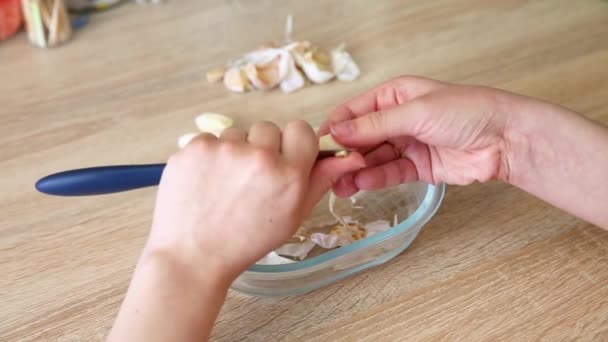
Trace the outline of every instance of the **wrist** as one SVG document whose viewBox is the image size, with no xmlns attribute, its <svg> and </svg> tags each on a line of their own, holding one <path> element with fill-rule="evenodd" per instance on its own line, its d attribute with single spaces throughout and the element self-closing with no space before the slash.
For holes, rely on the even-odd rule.
<svg viewBox="0 0 608 342">
<path fill-rule="evenodd" d="M 513 185 L 526 190 L 545 173 L 556 167 L 555 163 L 564 155 L 575 152 L 569 150 L 568 146 L 563 146 L 563 138 L 573 133 L 568 131 L 573 127 L 577 127 L 581 118 L 574 113 L 560 106 L 532 99 L 524 98 L 509 118 L 509 123 L 505 132 L 505 154 L 508 167 L 507 177 L 503 180 Z"/>
<path fill-rule="evenodd" d="M 221 271 L 213 268 L 208 264 L 203 263 L 194 267 L 180 259 L 171 251 L 147 246 L 142 253 L 121 309 L 108 339 L 110 341 L 172 341 L 207 340 L 227 293 L 231 280 L 225 277 Z"/>
<path fill-rule="evenodd" d="M 224 267 L 221 263 L 215 262 L 212 257 L 205 259 L 194 256 L 183 249 L 168 247 L 151 246 L 150 244 L 146 245 L 138 263 L 138 268 L 150 269 L 155 273 L 167 275 L 166 280 L 181 286 L 188 284 L 195 289 L 208 288 L 215 291 L 227 291 L 231 283 L 236 277 Z"/>
</svg>

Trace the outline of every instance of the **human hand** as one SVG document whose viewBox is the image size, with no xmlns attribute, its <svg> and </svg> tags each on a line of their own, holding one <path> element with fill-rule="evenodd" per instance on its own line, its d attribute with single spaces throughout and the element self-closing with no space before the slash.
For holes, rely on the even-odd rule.
<svg viewBox="0 0 608 342">
<path fill-rule="evenodd" d="M 318 151 L 318 139 L 311 127 L 303 122 L 293 122 L 287 125 L 283 132 L 275 125 L 267 122 L 254 124 L 249 132 L 235 128 L 226 129 L 219 139 L 210 134 L 203 134 L 193 140 L 182 150 L 170 158 L 160 183 L 150 239 L 146 247 L 147 251 L 163 251 L 182 262 L 195 267 L 205 265 L 220 273 L 231 281 L 249 266 L 290 238 L 313 207 L 336 180 L 346 173 L 362 167 L 364 162 L 360 154 L 354 153 L 344 158 L 331 158 L 315 162 Z"/>
<path fill-rule="evenodd" d="M 331 132 L 337 141 L 348 147 L 356 147 L 365 155 L 366 167 L 343 177 L 334 187 L 334 192 L 341 196 L 349 196 L 360 190 L 372 190 L 407 182 L 420 181 L 433 184 L 444 183 L 463 185 L 478 181 L 482 182 L 494 179 L 508 180 L 509 176 L 509 142 L 510 128 L 515 119 L 513 114 L 520 112 L 521 108 L 532 105 L 532 99 L 491 88 L 453 85 L 428 79 L 413 77 L 400 77 L 382 84 L 340 106 L 319 129 L 321 134 Z"/>
</svg>

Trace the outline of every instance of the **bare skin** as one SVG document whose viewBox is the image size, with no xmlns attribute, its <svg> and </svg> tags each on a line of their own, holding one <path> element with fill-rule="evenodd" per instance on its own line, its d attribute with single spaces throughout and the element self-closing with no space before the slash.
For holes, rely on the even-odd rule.
<svg viewBox="0 0 608 342">
<path fill-rule="evenodd" d="M 219 139 L 209 134 L 200 135 L 183 150 L 171 157 L 161 179 L 150 236 L 141 257 L 122 307 L 109 337 L 109 341 L 202 341 L 207 339 L 232 281 L 248 267 L 291 237 L 312 208 L 340 176 L 364 166 L 361 154 L 354 153 L 345 158 L 331 158 L 315 163 L 318 152 L 318 138 L 306 122 L 289 123 L 283 132 L 274 124 L 262 122 L 254 125 L 249 132 L 234 128 L 226 130 Z"/>
<path fill-rule="evenodd" d="M 290 123 L 282 132 L 272 123 L 257 123 L 248 132 L 229 128 L 219 139 L 203 134 L 170 159 L 160 184 L 151 232 L 108 340 L 113 341 L 202 341 L 208 339 L 231 282 L 248 267 L 288 239 L 325 192 L 331 188 L 340 196 L 349 196 L 362 189 L 373 190 L 405 182 L 416 181 L 462 185 L 493 180 L 505 181 L 603 228 L 608 228 L 608 129 L 565 108 L 522 96 L 486 87 L 459 86 L 416 77 L 401 77 L 382 84 L 340 106 L 321 127 L 321 133 L 331 132 L 336 140 L 358 151 L 343 159 L 334 158 L 315 162 L 318 147 L 317 138 L 309 125 L 301 122 Z"/>
<path fill-rule="evenodd" d="M 491 88 L 453 85 L 423 78 L 401 77 L 385 83 L 347 102 L 338 108 L 321 128 L 321 132 L 331 132 L 335 139 L 345 145 L 358 148 L 365 156 L 367 167 L 342 178 L 333 188 L 337 195 L 348 196 L 359 190 L 372 190 L 405 182 L 417 181 L 461 185 L 492 180 L 505 181 L 579 217 L 608 230 L 608 128 L 562 107 L 519 95 Z"/>
</svg>

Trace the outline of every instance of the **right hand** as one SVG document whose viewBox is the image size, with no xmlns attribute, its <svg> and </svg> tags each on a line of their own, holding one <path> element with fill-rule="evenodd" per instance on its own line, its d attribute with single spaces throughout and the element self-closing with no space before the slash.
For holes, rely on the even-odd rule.
<svg viewBox="0 0 608 342">
<path fill-rule="evenodd" d="M 513 114 L 521 112 L 539 101 L 492 88 L 454 85 L 417 77 L 400 77 L 382 84 L 354 98 L 337 108 L 320 129 L 321 134 L 331 132 L 336 141 L 348 147 L 355 147 L 364 154 L 367 167 L 342 177 L 332 190 L 339 196 L 349 196 L 360 190 L 373 190 L 406 182 L 420 181 L 433 184 L 442 183 L 465 185 L 476 181 L 483 182 L 495 179 L 508 180 L 510 172 L 510 129 L 515 119 Z"/>
</svg>

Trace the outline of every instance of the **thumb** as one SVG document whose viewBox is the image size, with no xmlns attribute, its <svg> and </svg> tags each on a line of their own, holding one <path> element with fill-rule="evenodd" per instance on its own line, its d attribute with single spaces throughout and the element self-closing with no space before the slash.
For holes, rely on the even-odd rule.
<svg viewBox="0 0 608 342">
<path fill-rule="evenodd" d="M 381 143 L 389 139 L 404 136 L 415 136 L 419 133 L 427 115 L 422 106 L 422 102 L 418 100 L 413 100 L 399 106 L 382 111 L 372 112 L 352 119 L 334 123 L 330 125 L 330 130 L 336 141 L 346 146 L 358 147 L 373 146 Z"/>
<path fill-rule="evenodd" d="M 365 159 L 359 152 L 351 152 L 348 156 L 341 158 L 330 158 L 321 160 L 316 163 L 311 171 L 310 178 L 310 189 L 307 200 L 307 208 L 311 210 L 323 196 L 340 178 L 349 173 L 365 167 Z"/>
</svg>

